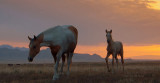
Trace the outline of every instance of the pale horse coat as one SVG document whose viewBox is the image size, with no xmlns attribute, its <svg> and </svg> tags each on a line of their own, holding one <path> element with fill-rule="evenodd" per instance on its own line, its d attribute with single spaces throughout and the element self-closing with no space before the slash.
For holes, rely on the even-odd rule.
<svg viewBox="0 0 160 83">
<path fill-rule="evenodd" d="M 71 61 L 74 51 L 75 47 L 76 48 L 78 36 L 78 32 L 76 28 L 74 26 L 70 25 L 65 25 L 63 26 L 57 26 L 49 29 L 41 33 L 36 37 L 35 36 L 32 40 L 32 38 L 28 37 L 30 39 L 30 43 L 29 48 L 30 46 L 30 51 L 28 59 L 30 61 L 32 61 L 35 56 L 39 53 L 40 49 L 40 47 L 45 46 L 50 47 L 51 51 L 52 54 L 56 63 L 54 69 L 54 73 L 53 80 L 55 80 L 59 78 L 58 68 L 59 62 L 62 56 L 62 61 L 61 72 L 63 72 L 63 67 L 65 59 L 65 54 L 67 54 L 68 68 L 67 75 L 69 75 L 69 68 Z"/>
</svg>

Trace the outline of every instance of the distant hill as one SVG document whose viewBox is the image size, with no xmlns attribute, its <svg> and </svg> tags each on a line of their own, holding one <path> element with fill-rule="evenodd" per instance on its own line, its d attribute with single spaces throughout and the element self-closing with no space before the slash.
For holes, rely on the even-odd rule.
<svg viewBox="0 0 160 83">
<path fill-rule="evenodd" d="M 91 55 L 89 54 L 79 54 L 75 53 L 73 59 L 74 62 L 99 62 L 106 61 L 98 55 L 96 54 Z"/>
<path fill-rule="evenodd" d="M 27 59 L 29 51 L 28 48 L 19 48 L 17 47 L 15 48 L 11 46 L 7 45 L 1 45 L 0 48 L 0 63 L 28 63 L 28 60 Z M 100 55 L 94 54 L 93 55 L 87 54 L 81 54 L 75 53 L 72 60 L 74 61 L 72 62 L 101 62 L 105 60 L 99 56 Z M 33 63 L 50 63 L 54 62 L 53 58 L 51 54 L 50 49 L 45 49 L 47 50 L 41 50 L 39 54 L 35 57 Z"/>
<path fill-rule="evenodd" d="M 160 56 L 156 55 L 143 55 L 141 56 L 133 56 L 132 58 L 139 60 L 160 60 Z"/>
<path fill-rule="evenodd" d="M 4 48 L 13 49 L 17 49 L 23 51 L 27 51 L 28 49 L 29 48 L 20 47 L 22 48 L 18 47 L 13 47 L 9 45 L 0 45 L 0 48 Z"/>
<path fill-rule="evenodd" d="M 29 49 L 27 48 L 11 47 L 13 46 L 7 45 L 1 45 L 0 48 L 0 63 L 29 63 L 27 59 L 29 53 Z M 72 59 L 73 62 L 105 62 L 104 58 L 103 58 L 96 54 L 91 55 L 89 54 L 81 54 L 75 53 Z M 54 61 L 54 60 L 51 54 L 50 49 L 45 49 L 47 50 L 41 50 L 39 54 L 35 57 L 33 62 L 31 63 L 53 63 Z M 136 56 L 132 57 L 129 59 L 125 59 L 125 62 L 136 61 L 141 61 L 150 60 L 154 59 L 155 61 L 157 57 L 159 57 L 160 59 L 160 56 L 153 56 L 145 55 L 147 56 Z M 152 57 L 152 59 L 148 58 L 148 57 Z M 111 59 L 108 60 L 111 62 Z M 121 61 L 120 59 L 119 61 Z"/>
</svg>

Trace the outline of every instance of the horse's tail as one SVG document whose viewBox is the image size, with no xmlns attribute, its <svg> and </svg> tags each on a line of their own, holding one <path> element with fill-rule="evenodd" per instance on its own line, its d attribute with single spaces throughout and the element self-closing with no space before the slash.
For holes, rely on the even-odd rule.
<svg viewBox="0 0 160 83">
<path fill-rule="evenodd" d="M 123 44 L 121 42 L 121 52 L 120 50 L 122 57 L 123 55 Z"/>
</svg>

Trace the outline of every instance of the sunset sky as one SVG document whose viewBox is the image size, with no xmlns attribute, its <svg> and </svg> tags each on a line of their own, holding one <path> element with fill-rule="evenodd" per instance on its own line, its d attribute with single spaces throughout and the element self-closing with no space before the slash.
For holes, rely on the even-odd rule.
<svg viewBox="0 0 160 83">
<path fill-rule="evenodd" d="M 28 40 L 27 36 L 33 37 L 33 35 L 37 35 L 41 32 L 51 27 L 59 25 L 72 25 L 78 28 L 79 34 L 78 45 L 75 51 L 77 53 L 100 54 L 103 59 L 106 55 L 106 48 L 107 46 L 105 34 L 105 30 L 108 29 L 108 30 L 112 29 L 112 36 L 115 41 L 122 41 L 124 46 L 124 58 L 136 58 L 136 56 L 147 56 L 143 59 L 160 59 L 160 0 L 0 0 L 0 45 L 6 44 L 11 45 L 15 47 L 28 47 L 29 40 Z"/>
</svg>

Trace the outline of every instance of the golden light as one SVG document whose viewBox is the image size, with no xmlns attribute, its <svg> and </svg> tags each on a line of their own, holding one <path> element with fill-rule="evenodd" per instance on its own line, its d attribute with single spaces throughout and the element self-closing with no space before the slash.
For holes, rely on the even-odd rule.
<svg viewBox="0 0 160 83">
<path fill-rule="evenodd" d="M 137 58 L 141 59 L 139 58 L 146 59 L 153 59 L 158 60 L 156 59 L 160 60 L 160 44 L 156 45 L 147 45 L 143 46 L 129 45 L 124 45 L 124 58 L 130 58 L 137 59 L 136 55 L 137 56 L 141 56 L 139 57 Z M 93 45 L 90 46 L 86 45 L 77 45 L 75 52 L 76 53 L 87 54 L 94 55 L 92 54 L 97 54 L 104 58 L 105 58 L 107 53 L 106 48 L 107 45 L 104 43 L 105 44 Z M 14 47 L 24 47 L 28 48 L 28 43 L 30 42 L 26 43 L 18 42 L 14 42 L 0 41 L 0 45 L 4 45 L 5 44 L 10 45 Z M 45 49 L 47 48 L 43 48 L 41 49 Z M 142 56 L 146 56 L 144 57 L 140 57 Z"/>
<path fill-rule="evenodd" d="M 153 45 L 141 46 L 137 46 L 131 45 L 133 46 L 124 45 L 124 58 L 135 58 L 135 56 L 146 56 L 148 57 L 143 57 L 143 59 L 160 59 L 160 45 Z M 97 54 L 101 56 L 101 57 L 105 58 L 107 53 L 106 49 L 106 45 L 89 46 L 88 46 L 78 45 L 76 48 L 75 52 L 77 53 L 88 54 L 92 54 L 90 55 Z M 152 56 L 157 56 L 157 58 L 153 58 Z"/>
<path fill-rule="evenodd" d="M 148 0 L 150 1 L 146 4 L 150 5 L 147 7 L 149 8 L 157 10 L 160 10 L 160 0 Z"/>
</svg>

